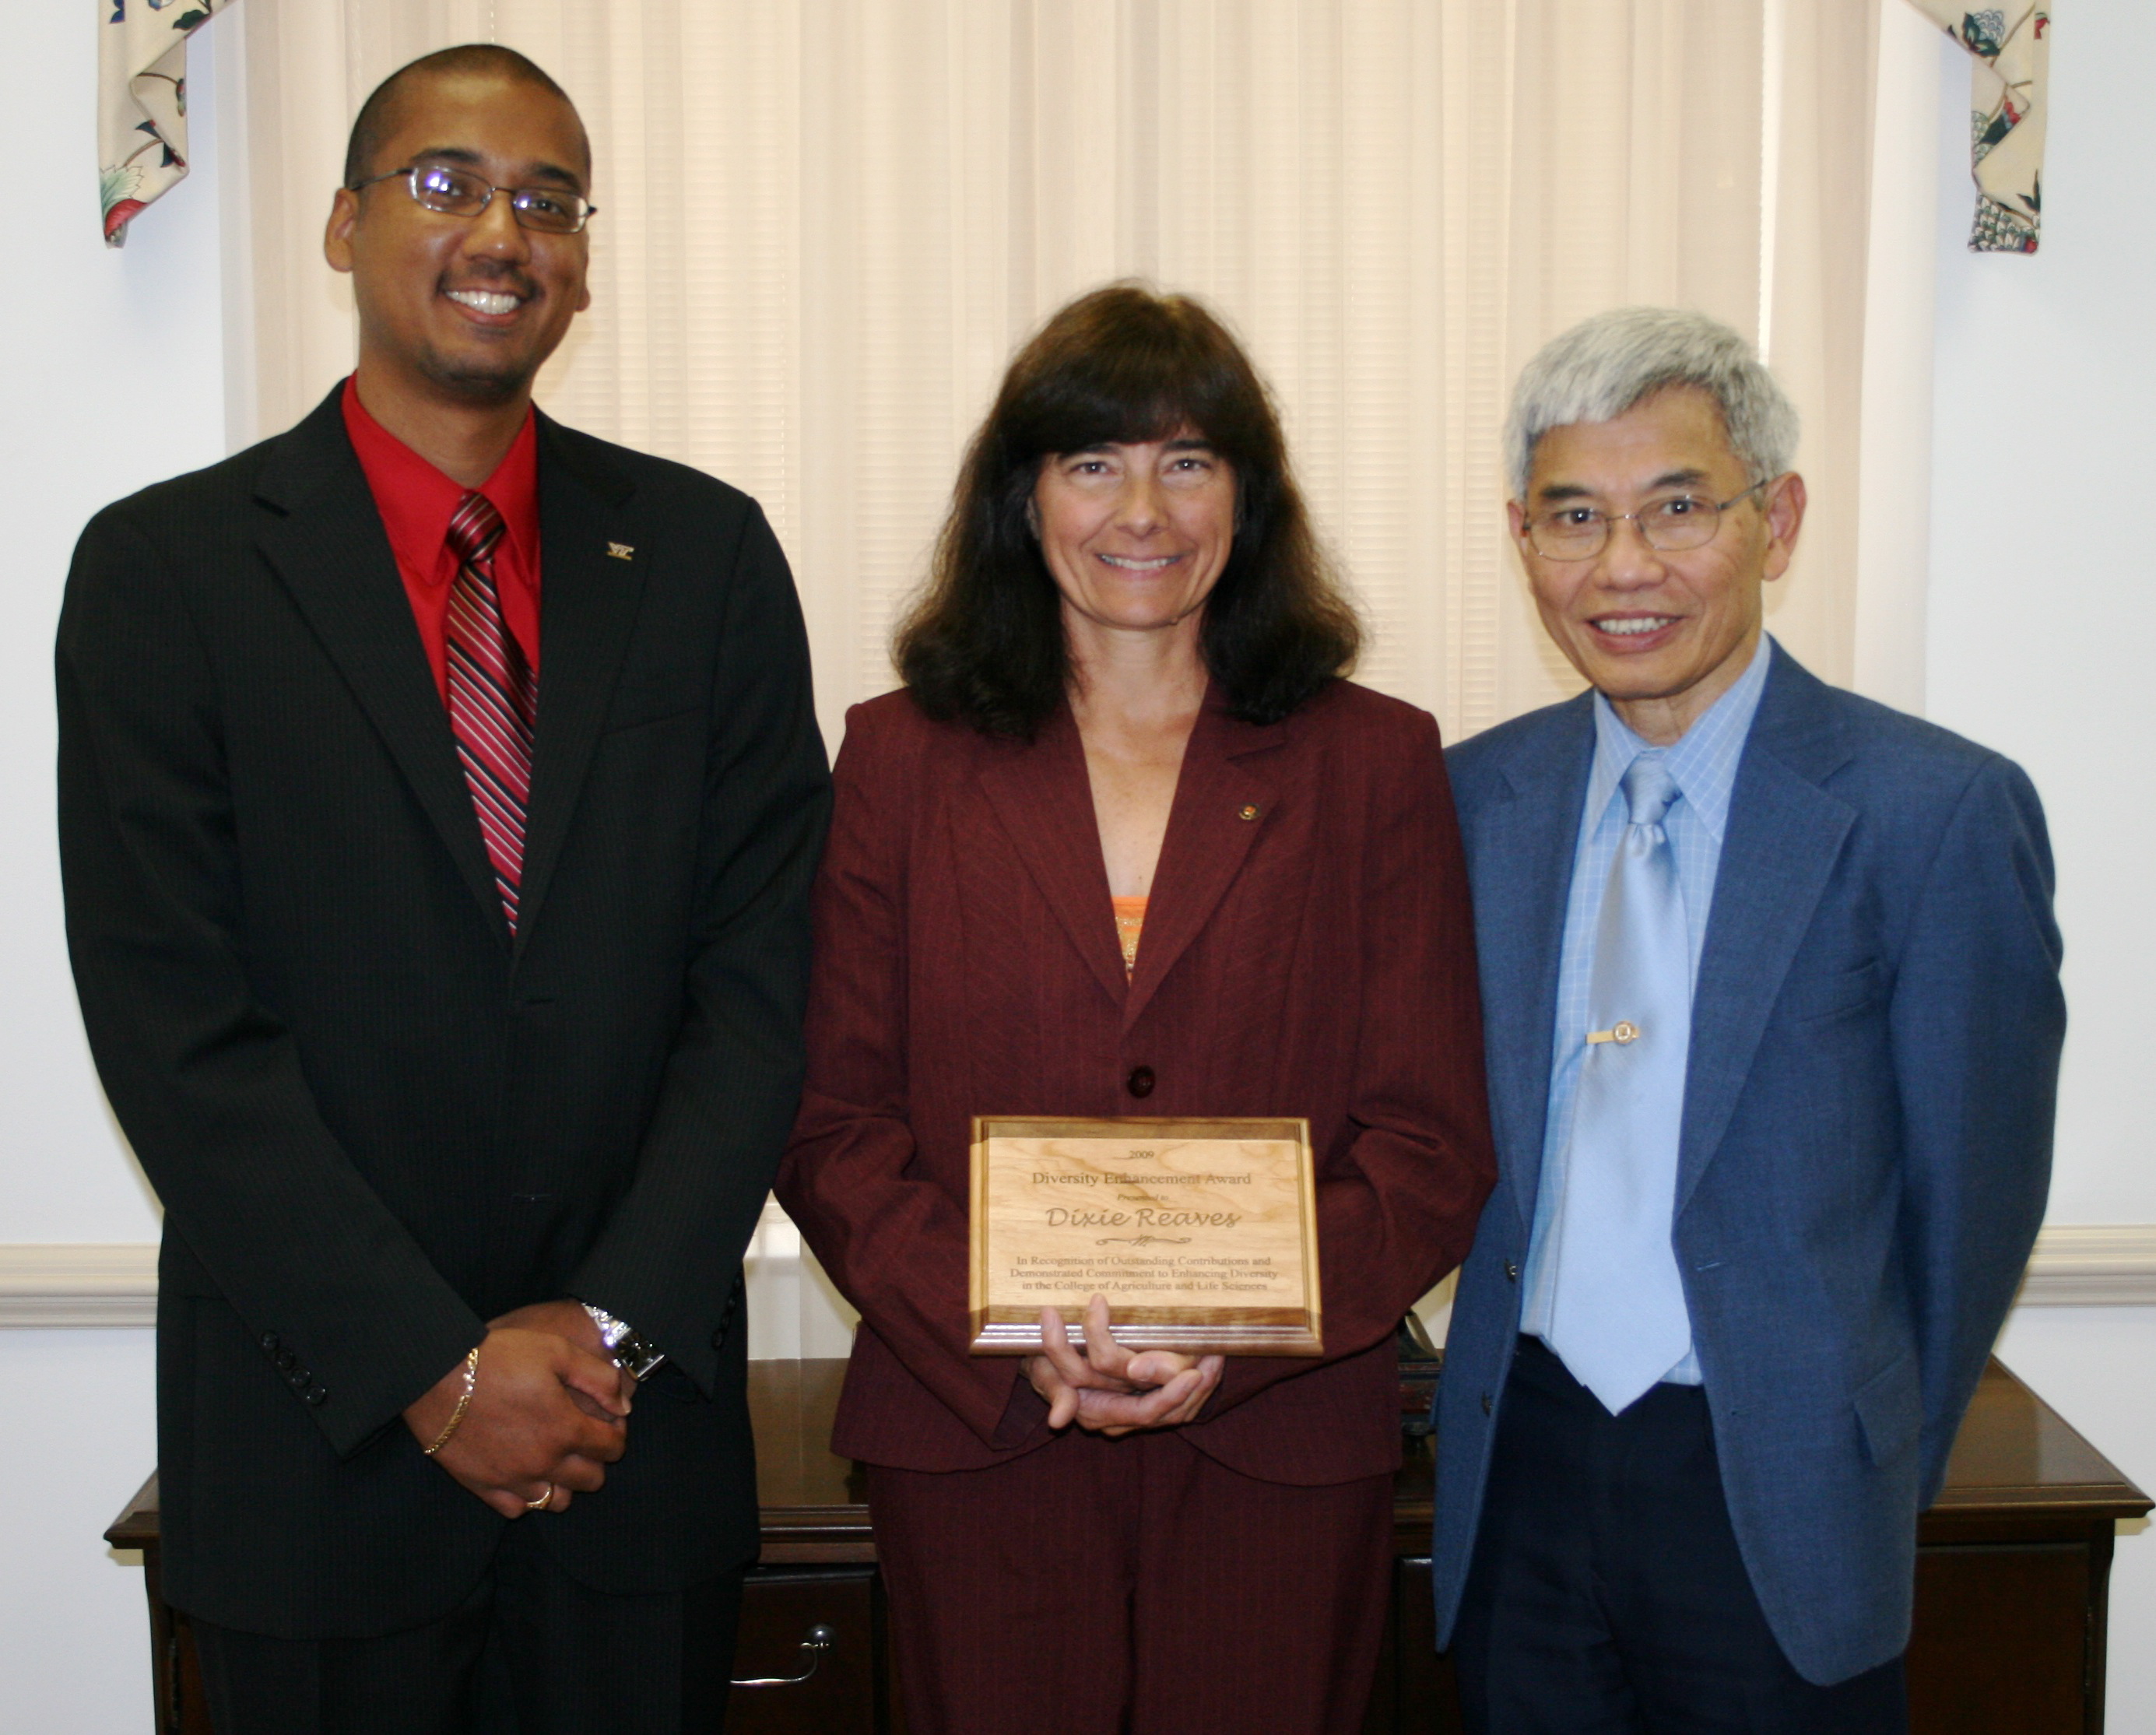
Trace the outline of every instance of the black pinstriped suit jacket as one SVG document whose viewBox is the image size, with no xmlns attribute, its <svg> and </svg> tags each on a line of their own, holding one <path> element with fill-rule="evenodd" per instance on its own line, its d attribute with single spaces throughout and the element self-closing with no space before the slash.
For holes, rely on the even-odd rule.
<svg viewBox="0 0 2156 1735">
<path fill-rule="evenodd" d="M 105 509 L 83 534 L 59 634 L 59 820 L 69 940 L 85 1024 L 110 1102 L 167 1209 L 157 1327 L 166 1589 L 176 1604 L 220 1624 L 300 1638 L 384 1633 L 446 1612 L 483 1572 L 503 1522 L 422 1456 L 398 1415 L 509 1307 L 573 1293 L 628 1319 L 673 1358 L 639 1396 L 624 1461 L 546 1532 L 559 1561 L 588 1584 L 619 1594 L 680 1589 L 753 1554 L 755 1517 L 737 1272 L 798 1096 L 808 892 L 826 821 L 828 788 L 798 606 L 782 553 L 753 501 L 705 475 L 540 421 L 543 665 L 519 936 L 509 938 L 441 704 L 387 541 L 332 396 L 290 434 Z"/>
</svg>

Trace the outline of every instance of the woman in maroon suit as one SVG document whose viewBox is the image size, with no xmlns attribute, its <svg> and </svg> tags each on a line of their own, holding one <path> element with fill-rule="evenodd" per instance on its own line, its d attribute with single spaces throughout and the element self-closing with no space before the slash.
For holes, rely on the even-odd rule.
<svg viewBox="0 0 2156 1735">
<path fill-rule="evenodd" d="M 854 709 L 837 770 L 834 828 L 817 894 L 808 1088 L 778 1193 L 862 1321 L 835 1428 L 835 1449 L 865 1462 L 908 1721 L 916 1735 L 1343 1731 L 1360 1728 L 1386 1609 L 1399 1426 L 1393 1334 L 1405 1308 L 1462 1258 L 1492 1175 L 1467 892 L 1436 726 L 1427 714 L 1344 681 L 1358 630 L 1315 546 L 1265 390 L 1225 330 L 1194 301 L 1115 286 L 1067 306 L 1018 356 L 967 459 L 926 596 L 898 636 L 905 689 Z M 1112 1342 L 1097 1299 L 1081 1355 L 1050 1322 L 1049 1353 L 1020 1361 L 968 1353 L 968 1122 L 974 1114 L 1306 1116 L 1316 1154 L 1326 1354 L 1317 1361 L 1130 1353 Z"/>
</svg>

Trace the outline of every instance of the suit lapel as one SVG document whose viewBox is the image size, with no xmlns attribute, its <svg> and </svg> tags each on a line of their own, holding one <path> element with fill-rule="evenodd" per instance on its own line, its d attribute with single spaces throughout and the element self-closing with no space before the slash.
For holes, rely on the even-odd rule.
<svg viewBox="0 0 2156 1735">
<path fill-rule="evenodd" d="M 1286 726 L 1255 727 L 1236 722 L 1210 691 L 1187 747 L 1146 912 L 1136 966 L 1123 1010 L 1126 1029 L 1139 1017 L 1164 977 L 1210 918 L 1273 814 L 1276 788 L 1242 760 L 1278 745 Z"/>
<path fill-rule="evenodd" d="M 257 496 L 275 513 L 259 536 L 258 543 L 377 731 L 466 883 L 506 947 L 509 934 L 449 724 L 382 521 L 342 425 L 340 388 L 280 442 L 264 465 Z"/>
<path fill-rule="evenodd" d="M 1820 787 L 1849 757 L 1850 747 L 1830 704 L 1830 690 L 1778 648 L 1736 779 L 1695 994 L 1676 1209 L 1681 1214 L 1719 1144 L 1752 1066 L 1771 1010 L 1855 820 L 1855 810 Z"/>
<path fill-rule="evenodd" d="M 519 937 L 528 936 L 539 916 L 616 683 L 639 609 L 647 562 L 657 554 L 647 527 L 634 526 L 621 510 L 633 487 L 619 473 L 572 444 L 557 423 L 541 416 L 539 449 L 542 569 L 542 617 L 539 699 L 520 903 Z M 609 544 L 634 548 L 633 560 L 610 557 Z"/>
<path fill-rule="evenodd" d="M 978 780 L 1014 847 L 1075 947 L 1108 993 L 1120 1001 L 1127 991 L 1125 972 L 1116 938 L 1105 866 L 1081 738 L 1067 706 L 1059 706 L 1029 747 L 1004 742 L 987 742 Z"/>
<path fill-rule="evenodd" d="M 1532 1228 L 1548 1117 L 1552 1049 L 1564 927 L 1582 809 L 1594 748 L 1592 696 L 1587 693 L 1552 715 L 1546 734 L 1530 738 L 1503 767 L 1509 793 L 1480 808 L 1469 825 L 1477 932 L 1483 980 L 1486 1046 L 1492 1105 L 1523 1235 Z"/>
</svg>

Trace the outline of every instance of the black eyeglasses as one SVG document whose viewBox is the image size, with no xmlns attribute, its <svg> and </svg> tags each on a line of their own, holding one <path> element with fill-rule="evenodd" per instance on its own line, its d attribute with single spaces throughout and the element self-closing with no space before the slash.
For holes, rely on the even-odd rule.
<svg viewBox="0 0 2156 1735">
<path fill-rule="evenodd" d="M 1715 539 L 1722 511 L 1769 485 L 1774 478 L 1768 478 L 1719 503 L 1689 495 L 1675 495 L 1651 500 L 1635 512 L 1614 515 L 1586 506 L 1562 506 L 1527 519 L 1527 540 L 1538 555 L 1551 560 L 1570 561 L 1593 558 L 1606 547 L 1614 523 L 1628 520 L 1636 522 L 1647 545 L 1661 552 L 1681 552 L 1703 547 Z"/>
<path fill-rule="evenodd" d="M 496 192 L 507 192 L 515 221 L 524 228 L 549 234 L 574 234 L 581 231 L 597 208 L 578 194 L 549 187 L 503 187 L 487 182 L 481 175 L 439 165 L 411 165 L 353 184 L 346 189 L 356 192 L 377 182 L 403 177 L 411 198 L 426 209 L 463 218 L 476 218 L 487 208 Z"/>
</svg>

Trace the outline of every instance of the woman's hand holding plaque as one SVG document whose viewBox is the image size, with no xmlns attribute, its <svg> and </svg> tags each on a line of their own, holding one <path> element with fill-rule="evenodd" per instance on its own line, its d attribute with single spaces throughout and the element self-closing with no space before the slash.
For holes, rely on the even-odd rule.
<svg viewBox="0 0 2156 1735">
<path fill-rule="evenodd" d="M 1050 1426 L 1059 1430 L 1073 1424 L 1111 1438 L 1141 1430 L 1175 1427 L 1195 1419 L 1219 1383 L 1224 1363 L 1221 1354 L 1194 1357 L 1162 1349 L 1133 1352 L 1116 1341 L 1111 1332 L 1111 1312 L 1105 1296 L 1094 1294 L 1087 1306 L 1082 1350 L 1071 1343 L 1060 1312 L 1050 1306 L 1040 1311 L 1043 1353 L 1026 1358 L 1022 1368 L 1034 1390 L 1050 1405 Z"/>
</svg>

